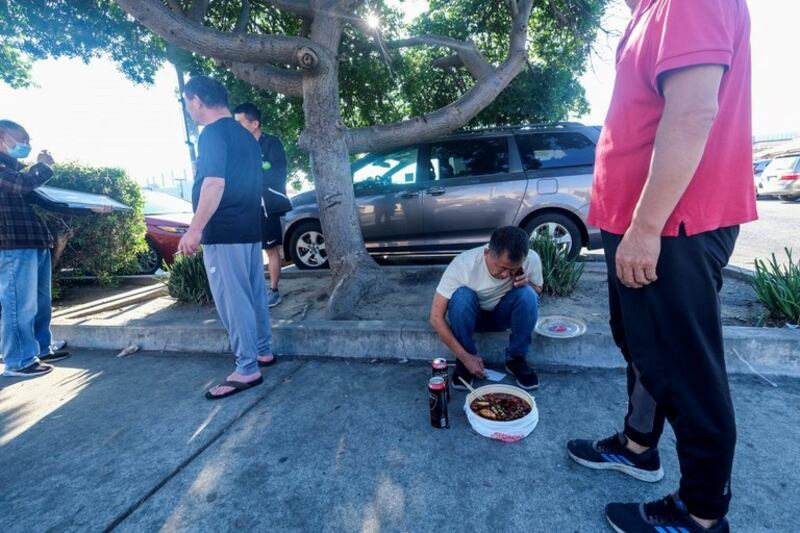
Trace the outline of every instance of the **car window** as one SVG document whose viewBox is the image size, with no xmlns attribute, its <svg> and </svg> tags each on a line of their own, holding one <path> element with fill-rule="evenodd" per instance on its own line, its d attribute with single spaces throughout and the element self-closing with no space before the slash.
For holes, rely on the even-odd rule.
<svg viewBox="0 0 800 533">
<path fill-rule="evenodd" d="M 353 179 L 356 190 L 364 190 L 372 188 L 385 187 L 391 185 L 401 185 L 412 184 L 417 181 L 417 161 L 418 149 L 414 147 L 387 154 L 369 154 L 354 164 Z"/>
<path fill-rule="evenodd" d="M 142 191 L 145 201 L 144 214 L 149 216 L 156 215 L 184 213 L 193 213 L 192 204 L 187 201 L 168 194 L 150 191 Z"/>
<path fill-rule="evenodd" d="M 757 161 L 754 165 L 754 170 L 757 174 L 761 172 L 768 166 L 771 161 L 769 160 L 764 160 L 760 161 Z"/>
<path fill-rule="evenodd" d="M 496 138 L 454 141 L 432 144 L 430 154 L 430 162 L 433 179 L 440 180 L 493 174 L 509 172 L 507 137 Z"/>
<path fill-rule="evenodd" d="M 772 172 L 788 170 L 794 170 L 796 164 L 800 161 L 800 157 L 796 156 L 791 156 L 787 157 L 782 157 L 774 159 L 768 166 L 765 172 Z"/>
<path fill-rule="evenodd" d="M 582 134 L 575 132 L 553 132 L 551 133 L 535 133 L 518 135 L 515 137 L 519 148 L 523 166 L 526 171 L 581 166 L 593 165 L 595 156 L 595 144 Z"/>
</svg>

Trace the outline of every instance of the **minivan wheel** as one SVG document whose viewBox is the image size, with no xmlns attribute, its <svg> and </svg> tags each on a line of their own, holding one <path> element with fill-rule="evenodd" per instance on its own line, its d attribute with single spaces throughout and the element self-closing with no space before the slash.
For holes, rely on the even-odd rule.
<svg viewBox="0 0 800 533">
<path fill-rule="evenodd" d="M 566 249 L 569 258 L 573 258 L 579 255 L 582 244 L 582 239 L 580 230 L 577 225 L 572 219 L 565 215 L 551 212 L 535 216 L 526 224 L 524 229 L 530 235 L 532 240 L 536 234 L 545 233 L 551 236 L 555 242 Z"/>
<path fill-rule="evenodd" d="M 301 223 L 291 234 L 289 249 L 291 259 L 298 269 L 306 270 L 327 268 L 329 266 L 325 241 L 319 222 L 313 221 Z"/>
</svg>

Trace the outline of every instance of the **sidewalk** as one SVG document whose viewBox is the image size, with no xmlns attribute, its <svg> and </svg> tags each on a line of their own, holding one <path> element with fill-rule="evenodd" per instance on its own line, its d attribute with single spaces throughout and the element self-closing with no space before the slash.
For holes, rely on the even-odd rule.
<svg viewBox="0 0 800 533">
<path fill-rule="evenodd" d="M 446 355 L 446 350 L 428 322 L 430 305 L 442 271 L 442 266 L 386 266 L 386 275 L 397 287 L 378 301 L 371 301 L 360 306 L 354 320 L 332 321 L 323 319 L 330 283 L 328 272 L 286 272 L 281 285 L 285 302 L 271 310 L 274 349 L 277 354 L 351 359 L 414 360 L 423 361 Z M 224 353 L 230 351 L 229 341 L 213 306 L 182 305 L 167 297 L 158 297 L 162 288 L 157 285 L 100 300 L 61 303 L 54 314 L 53 331 L 56 338 L 68 340 L 70 346 L 91 349 L 120 350 L 135 343 L 143 350 L 183 353 Z M 625 364 L 611 336 L 608 324 L 606 273 L 604 263 L 588 263 L 577 290 L 569 297 L 544 297 L 539 316 L 566 315 L 586 321 L 588 328 L 586 335 L 572 340 L 556 340 L 534 335 L 532 363 L 538 368 L 618 368 Z M 783 328 L 742 327 L 754 323 L 761 310 L 748 283 L 727 278 L 722 295 L 722 312 L 728 369 L 735 373 L 759 372 L 768 374 L 800 377 L 800 331 Z M 502 364 L 507 341 L 506 333 L 477 334 L 478 349 L 483 357 L 493 363 Z"/>
<path fill-rule="evenodd" d="M 624 408 L 624 374 L 616 369 L 542 374 L 543 388 L 536 393 L 541 424 L 528 439 L 512 445 L 490 441 L 472 432 L 459 408 L 464 395 L 456 392 L 449 431 L 429 428 L 425 383 L 430 371 L 424 366 L 355 363 L 286 358 L 268 371 L 264 386 L 218 403 L 203 399 L 203 390 L 231 370 L 231 358 L 140 353 L 120 360 L 107 352 L 80 351 L 49 376 L 25 382 L 5 379 L 0 384 L 0 531 L 163 531 L 400 532 L 454 531 L 499 532 L 607 532 L 601 510 L 609 499 L 658 498 L 677 486 L 678 472 L 671 431 L 664 436 L 665 481 L 649 486 L 617 474 L 584 470 L 567 458 L 563 445 L 568 438 L 605 436 L 619 428 Z M 732 377 L 739 429 L 731 519 L 733 530 L 751 533 L 796 530 L 800 473 L 792 462 L 800 453 L 800 379 L 776 378 L 777 389 L 752 376 Z"/>
</svg>

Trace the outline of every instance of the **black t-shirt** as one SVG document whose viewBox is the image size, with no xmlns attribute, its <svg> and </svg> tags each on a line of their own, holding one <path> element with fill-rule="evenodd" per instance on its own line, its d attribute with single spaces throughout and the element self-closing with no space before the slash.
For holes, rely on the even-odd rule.
<svg viewBox="0 0 800 533">
<path fill-rule="evenodd" d="M 197 209 L 203 180 L 207 177 L 216 177 L 225 179 L 225 189 L 219 206 L 204 230 L 203 244 L 228 244 L 261 242 L 261 193 L 262 187 L 261 150 L 258 143 L 251 134 L 231 117 L 226 117 L 206 126 L 198 138 L 198 150 L 197 169 L 193 189 L 193 207 Z"/>
</svg>

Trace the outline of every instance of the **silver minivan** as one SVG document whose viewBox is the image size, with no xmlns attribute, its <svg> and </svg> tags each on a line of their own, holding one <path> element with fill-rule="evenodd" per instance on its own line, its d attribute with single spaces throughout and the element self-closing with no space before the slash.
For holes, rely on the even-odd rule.
<svg viewBox="0 0 800 533">
<path fill-rule="evenodd" d="M 495 228 L 508 225 L 520 226 L 529 233 L 547 232 L 575 256 L 583 246 L 593 250 L 601 246 L 599 230 L 586 223 L 592 184 L 594 156 L 600 129 L 575 123 L 560 123 L 474 131 L 451 135 L 432 142 L 411 145 L 386 152 L 366 154 L 352 165 L 353 183 L 361 226 L 368 251 L 375 255 L 452 255 L 487 242 Z M 286 215 L 284 230 L 284 252 L 301 270 L 327 267 L 327 257 L 315 192 L 298 194 L 291 200 L 295 209 Z"/>
<path fill-rule="evenodd" d="M 769 196 L 776 196 L 781 200 L 792 200 L 800 197 L 800 154 L 794 154 L 775 158 L 763 171 L 761 177 L 761 187 L 758 191 L 758 195 Z"/>
</svg>

